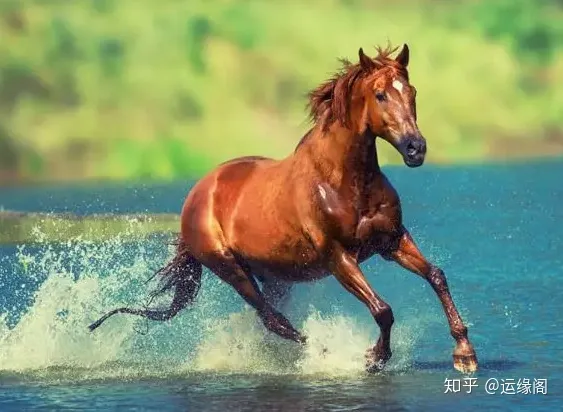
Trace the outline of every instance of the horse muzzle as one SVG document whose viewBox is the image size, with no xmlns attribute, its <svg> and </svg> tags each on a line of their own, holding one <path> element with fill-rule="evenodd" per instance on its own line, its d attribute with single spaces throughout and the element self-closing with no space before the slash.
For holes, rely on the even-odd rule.
<svg viewBox="0 0 563 412">
<path fill-rule="evenodd" d="M 424 163 L 427 147 L 425 138 L 419 135 L 420 136 L 408 136 L 402 139 L 400 147 L 400 151 L 403 157 L 404 163 L 409 167 L 419 167 Z"/>
</svg>

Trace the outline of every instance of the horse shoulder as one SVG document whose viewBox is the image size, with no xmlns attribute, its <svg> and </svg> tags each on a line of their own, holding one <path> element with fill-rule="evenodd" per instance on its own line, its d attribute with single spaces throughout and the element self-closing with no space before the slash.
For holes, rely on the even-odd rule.
<svg viewBox="0 0 563 412">
<path fill-rule="evenodd" d="M 318 182 L 311 185 L 312 190 L 310 222 L 308 225 L 309 236 L 319 251 L 330 246 L 333 240 L 338 240 L 345 244 L 354 242 L 355 231 L 359 216 L 357 210 L 349 200 L 326 182 Z"/>
</svg>

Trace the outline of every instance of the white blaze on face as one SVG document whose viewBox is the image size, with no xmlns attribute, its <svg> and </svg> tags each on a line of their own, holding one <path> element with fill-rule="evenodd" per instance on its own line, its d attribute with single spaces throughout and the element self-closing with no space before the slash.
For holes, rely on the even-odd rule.
<svg viewBox="0 0 563 412">
<path fill-rule="evenodd" d="M 392 86 L 400 93 L 402 93 L 403 87 L 403 83 L 400 81 L 396 79 L 392 82 Z"/>
</svg>

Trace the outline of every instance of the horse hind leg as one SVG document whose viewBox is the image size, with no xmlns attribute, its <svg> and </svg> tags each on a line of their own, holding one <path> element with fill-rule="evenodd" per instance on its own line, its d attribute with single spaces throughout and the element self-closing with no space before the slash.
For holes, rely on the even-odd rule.
<svg viewBox="0 0 563 412">
<path fill-rule="evenodd" d="M 89 326 L 90 332 L 97 328 L 110 317 L 119 313 L 138 315 L 152 320 L 163 321 L 170 320 L 195 299 L 200 288 L 202 272 L 202 264 L 190 255 L 180 242 L 175 258 L 169 264 L 155 274 L 161 276 L 161 286 L 150 295 L 155 298 L 169 290 L 175 289 L 174 296 L 171 304 L 168 309 L 137 309 L 124 307 L 115 309 L 106 314 Z"/>
<path fill-rule="evenodd" d="M 281 310 L 286 307 L 289 299 L 292 286 L 290 283 L 277 279 L 267 279 L 262 282 L 262 291 L 267 302 L 276 308 Z"/>
<path fill-rule="evenodd" d="M 306 337 L 296 330 L 287 318 L 277 311 L 273 305 L 267 301 L 264 295 L 260 290 L 253 276 L 240 265 L 234 256 L 229 250 L 225 250 L 210 263 L 204 264 L 224 281 L 231 285 L 244 300 L 256 310 L 265 327 L 270 331 L 285 339 L 291 340 L 301 344 L 306 343 Z"/>
</svg>

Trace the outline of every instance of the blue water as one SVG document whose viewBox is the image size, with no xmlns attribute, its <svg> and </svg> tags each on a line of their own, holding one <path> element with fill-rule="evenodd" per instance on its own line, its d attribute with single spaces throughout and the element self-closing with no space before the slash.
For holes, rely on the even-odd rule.
<svg viewBox="0 0 563 412">
<path fill-rule="evenodd" d="M 125 316 L 113 318 L 94 334 L 87 333 L 86 325 L 107 310 L 121 304 L 142 305 L 151 285 L 143 282 L 171 253 L 166 237 L 154 236 L 136 241 L 120 236 L 97 244 L 76 239 L 58 245 L 40 241 L 34 245 L 0 245 L 0 411 L 23 410 L 150 410 L 283 411 L 524 410 L 561 410 L 563 375 L 563 334 L 561 330 L 563 258 L 563 160 L 528 164 L 445 168 L 427 166 L 418 169 L 386 168 L 386 173 L 402 197 L 405 221 L 423 252 L 446 272 L 454 299 L 467 325 L 481 365 L 471 394 L 463 384 L 466 377 L 452 369 L 451 356 L 454 345 L 437 297 L 420 279 L 393 264 L 374 257 L 363 266 L 371 284 L 393 307 L 396 320 L 392 342 L 394 355 L 386 371 L 373 377 L 362 372 L 362 352 L 377 339 L 378 330 L 367 310 L 332 279 L 296 286 L 287 311 L 289 318 L 310 337 L 311 345 L 304 351 L 267 333 L 234 291 L 207 273 L 196 304 L 168 323 L 156 323 Z M 180 182 L 172 184 L 148 184 L 26 187 L 0 189 L 0 206 L 7 209 L 80 213 L 178 212 L 190 184 Z M 510 394 L 525 387 L 523 379 L 546 379 L 547 394 Z M 460 379 L 460 392 L 446 393 L 445 379 Z M 490 378 L 500 383 L 496 394 L 486 394 L 485 385 Z"/>
</svg>

